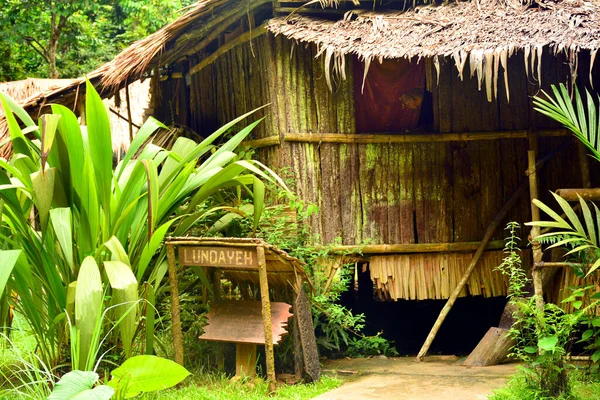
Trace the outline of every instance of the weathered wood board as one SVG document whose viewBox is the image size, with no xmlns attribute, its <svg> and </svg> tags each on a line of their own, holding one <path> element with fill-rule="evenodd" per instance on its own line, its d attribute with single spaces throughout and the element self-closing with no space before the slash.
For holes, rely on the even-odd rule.
<svg viewBox="0 0 600 400">
<path fill-rule="evenodd" d="M 261 307 L 261 302 L 240 300 L 236 301 L 225 300 L 213 303 L 207 316 L 208 322 L 200 339 L 223 342 L 245 343 L 252 344 L 265 344 L 265 339 Z M 271 302 L 271 315 L 273 338 L 273 344 L 278 344 L 281 340 L 283 335 L 287 334 L 287 329 L 288 319 L 293 315 L 289 312 L 291 305 L 279 302 Z"/>
<path fill-rule="evenodd" d="M 179 260 L 180 264 L 190 266 L 206 266 L 228 268 L 244 268 L 257 269 L 258 265 L 255 248 L 208 246 L 179 246 Z"/>
</svg>

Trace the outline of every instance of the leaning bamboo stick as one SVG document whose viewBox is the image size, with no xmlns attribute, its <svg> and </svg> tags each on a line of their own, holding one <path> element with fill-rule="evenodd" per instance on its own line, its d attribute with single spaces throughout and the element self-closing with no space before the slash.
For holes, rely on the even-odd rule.
<svg viewBox="0 0 600 400">
<path fill-rule="evenodd" d="M 443 308 L 417 356 L 417 361 L 422 361 L 450 310 L 466 284 L 470 277 L 491 238 L 499 225 L 503 220 L 509 211 L 518 201 L 525 192 L 528 183 L 525 179 L 511 197 L 502 208 L 491 222 L 488 227 L 480 244 L 469 265 Z"/>
</svg>

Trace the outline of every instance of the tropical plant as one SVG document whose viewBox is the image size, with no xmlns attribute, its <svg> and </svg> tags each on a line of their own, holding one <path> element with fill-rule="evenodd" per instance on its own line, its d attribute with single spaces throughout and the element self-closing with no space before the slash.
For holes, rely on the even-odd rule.
<svg viewBox="0 0 600 400">
<path fill-rule="evenodd" d="M 574 88 L 574 102 L 564 84 L 560 84 L 559 87 L 552 85 L 552 90 L 554 98 L 542 90 L 544 97 L 539 96 L 535 96 L 533 101 L 535 110 L 562 124 L 574 134 L 587 148 L 595 159 L 600 161 L 600 139 L 599 135 L 600 125 L 600 114 L 595 104 L 594 97 L 586 89 L 586 101 L 584 102 L 577 87 Z M 598 100 L 600 103 L 600 96 Z"/>
<path fill-rule="evenodd" d="M 52 105 L 52 113 L 41 117 L 38 124 L 12 100 L 2 95 L 1 100 L 6 113 L 13 153 L 10 160 L 0 159 L 0 238 L 3 244 L 0 253 L 0 295 L 14 292 L 14 296 L 5 296 L 27 320 L 38 343 L 40 355 L 47 365 L 54 366 L 64 359 L 67 340 L 67 320 L 72 321 L 71 338 L 76 344 L 77 369 L 90 369 L 97 355 L 92 350 L 99 339 L 98 327 L 108 300 L 113 306 L 112 317 L 120 322 L 117 330 L 126 355 L 131 356 L 133 336 L 141 332 L 140 320 L 154 321 L 153 304 L 148 305 L 144 319 L 136 306 L 142 287 L 143 299 L 150 302 L 167 272 L 166 254 L 161 244 L 166 235 L 181 236 L 201 218 L 226 211 L 228 203 L 243 197 L 253 199 L 253 223 L 258 225 L 264 204 L 264 179 L 286 187 L 271 170 L 256 161 L 238 159 L 234 150 L 260 121 L 249 124 L 218 147 L 215 142 L 226 132 L 251 114 L 246 114 L 227 124 L 199 143 L 180 136 L 169 151 L 148 141 L 154 131 L 164 125 L 151 118 L 140 129 L 123 160 L 114 169 L 110 130 L 106 109 L 92 84 L 86 82 L 86 126 L 79 126 L 76 116 L 67 107 Z M 147 354 L 153 353 L 153 326 L 146 325 L 144 346 Z"/>
<path fill-rule="evenodd" d="M 98 384 L 99 377 L 96 372 L 75 370 L 65 373 L 57 383 L 47 400 L 82 400 L 86 399 L 103 400 L 113 399 L 118 400 L 134 397 L 142 393 L 154 392 L 172 387 L 183 381 L 190 373 L 182 366 L 170 360 L 155 356 L 145 355 L 133 357 L 125 361 L 122 365 L 111 372 L 112 378 L 106 385 Z"/>
</svg>

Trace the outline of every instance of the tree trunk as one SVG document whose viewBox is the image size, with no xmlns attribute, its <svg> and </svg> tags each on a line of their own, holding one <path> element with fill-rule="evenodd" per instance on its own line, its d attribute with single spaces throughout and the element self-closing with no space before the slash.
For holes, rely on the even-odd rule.
<svg viewBox="0 0 600 400">
<path fill-rule="evenodd" d="M 67 21 L 67 17 L 63 16 L 60 16 L 57 24 L 56 17 L 57 17 L 55 13 L 52 13 L 51 18 L 51 29 L 50 36 L 46 50 L 46 54 L 47 60 L 49 64 L 49 78 L 54 79 L 59 78 L 59 74 L 56 63 L 56 57 L 58 45 L 62 31 Z"/>
</svg>

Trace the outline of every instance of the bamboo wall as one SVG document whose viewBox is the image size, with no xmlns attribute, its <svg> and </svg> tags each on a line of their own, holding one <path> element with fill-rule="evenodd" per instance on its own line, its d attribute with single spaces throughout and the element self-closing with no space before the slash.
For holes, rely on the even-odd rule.
<svg viewBox="0 0 600 400">
<path fill-rule="evenodd" d="M 298 196 L 319 205 L 320 213 L 312 222 L 314 230 L 325 244 L 339 237 L 344 244 L 377 243 L 436 243 L 480 241 L 487 226 L 526 176 L 528 143 L 524 138 L 480 141 L 376 144 L 315 144 L 288 142 L 259 150 L 260 158 L 283 175 L 293 178 Z M 238 46 L 193 77 L 188 87 L 183 79 L 162 81 L 159 106 L 166 120 L 186 124 L 202 135 L 207 135 L 219 126 L 255 108 L 270 104 L 250 118 L 266 117 L 254 133 L 254 139 L 289 133 L 355 133 L 353 101 L 352 57 L 346 59 L 346 80 L 337 79 L 333 93 L 327 87 L 322 58 L 317 58 L 314 46 L 296 45 L 282 37 L 263 35 L 248 45 Z M 525 76 L 522 55 L 509 58 L 510 103 L 506 97 L 503 79 L 499 78 L 498 99 L 489 104 L 484 91 L 477 91 L 477 82 L 465 73 L 465 80 L 461 81 L 453 64 L 442 62 L 438 84 L 433 63 L 426 61 L 428 85 L 432 93 L 434 130 L 441 133 L 508 130 L 556 127 L 553 123 L 533 111 L 530 99 L 540 88 Z M 566 146 L 565 150 L 546 164 L 540 175 L 540 194 L 559 188 L 581 186 L 576 147 L 572 138 L 562 138 L 540 138 L 540 156 Z M 543 89 L 566 79 L 569 71 L 563 61 L 545 54 L 543 61 Z M 529 197 L 525 195 L 504 221 L 530 221 Z M 504 233 L 500 228 L 492 239 L 503 239 Z"/>
</svg>

